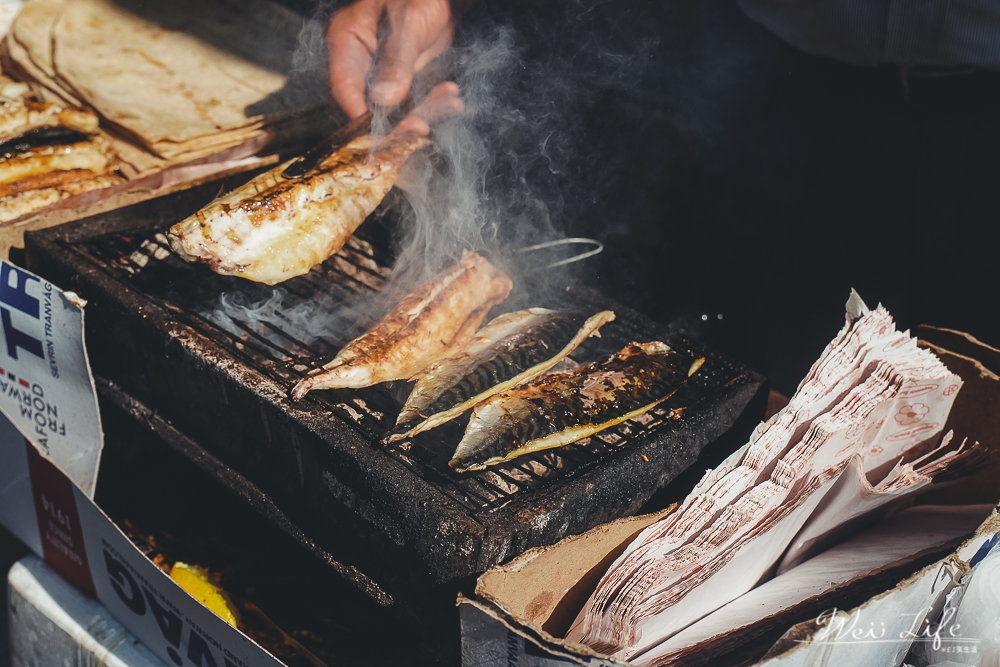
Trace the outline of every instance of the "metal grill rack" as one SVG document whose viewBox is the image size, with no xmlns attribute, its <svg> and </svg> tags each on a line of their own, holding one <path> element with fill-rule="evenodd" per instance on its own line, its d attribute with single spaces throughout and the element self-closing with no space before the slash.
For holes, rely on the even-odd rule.
<svg viewBox="0 0 1000 667">
<path fill-rule="evenodd" d="M 351 238 L 340 252 L 306 275 L 284 282 L 278 290 L 237 278 L 219 276 L 200 266 L 189 265 L 170 252 L 162 232 L 149 239 L 112 234 L 94 239 L 76 248 L 118 279 L 134 285 L 161 306 L 231 350 L 237 356 L 289 389 L 311 370 L 330 360 L 351 337 L 347 333 L 357 327 L 355 322 L 341 318 L 325 337 L 305 334 L 282 312 L 315 300 L 319 294 L 333 308 L 362 294 L 373 295 L 383 286 L 391 270 L 364 232 Z M 455 473 L 447 465 L 467 423 L 467 417 L 383 448 L 388 454 L 474 513 L 495 510 L 521 494 L 571 476 L 594 465 L 641 436 L 655 431 L 668 421 L 680 418 L 740 370 L 713 358 L 671 398 L 656 409 L 590 437 L 558 449 L 527 455 L 479 472 Z M 313 392 L 305 400 L 336 414 L 355 428 L 375 447 L 392 425 L 407 395 L 407 382 L 356 390 Z M 243 295 L 243 302 L 256 306 L 282 293 L 281 307 L 268 310 L 268 319 L 227 315 L 228 327 L 206 313 L 213 294 L 221 293 Z M 586 363 L 637 338 L 620 335 L 613 321 L 602 330 L 602 339 L 589 340 L 574 353 L 571 362 Z M 700 353 L 676 339 L 671 345 L 694 357 Z M 581 305 L 570 297 L 562 303 L 545 305 L 570 307 Z M 651 331 L 640 337 L 648 341 L 657 335 Z"/>
<path fill-rule="evenodd" d="M 521 288 L 501 306 L 511 310 L 528 307 L 610 309 L 618 316 L 572 355 L 580 364 L 620 349 L 632 341 L 664 340 L 681 351 L 707 360 L 684 388 L 656 410 L 565 448 L 530 455 L 482 471 L 458 474 L 447 466 L 466 424 L 459 420 L 385 448 L 381 443 L 409 392 L 410 383 L 396 382 L 367 388 L 315 391 L 295 403 L 288 392 L 308 371 L 324 363 L 367 326 L 351 307 L 389 296 L 391 218 L 368 220 L 341 252 L 307 274 L 272 287 L 211 273 L 206 266 L 187 264 L 166 248 L 164 231 L 211 200 L 220 190 L 218 182 L 26 236 L 27 267 L 88 300 L 87 338 L 93 372 L 248 480 L 309 528 L 311 538 L 388 589 L 401 590 L 420 578 L 434 586 L 471 576 L 530 548 L 542 546 L 638 510 L 647 499 L 693 463 L 704 447 L 726 433 L 751 401 L 762 396 L 764 378 L 693 341 L 667 335 L 639 314 L 560 273 L 520 278 Z M 233 307 L 222 317 L 218 308 L 222 293 Z M 542 297 L 532 286 L 541 280 L 549 284 Z M 314 327 L 313 314 L 327 317 L 322 327 Z"/>
</svg>

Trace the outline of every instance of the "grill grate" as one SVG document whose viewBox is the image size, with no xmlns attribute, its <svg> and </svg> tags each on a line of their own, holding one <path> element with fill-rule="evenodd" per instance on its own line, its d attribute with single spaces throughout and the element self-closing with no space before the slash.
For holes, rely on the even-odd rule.
<svg viewBox="0 0 1000 667">
<path fill-rule="evenodd" d="M 336 255 L 306 275 L 289 280 L 276 289 L 237 278 L 217 275 L 200 266 L 187 264 L 171 252 L 162 233 L 148 239 L 134 234 L 111 233 L 79 243 L 60 242 L 67 252 L 81 253 L 109 274 L 139 292 L 182 322 L 227 348 L 236 357 L 290 390 L 309 370 L 328 362 L 359 330 L 345 306 L 360 296 L 373 296 L 387 282 L 390 260 L 362 230 Z M 520 495 L 582 472 L 672 420 L 684 420 L 684 413 L 741 374 L 742 369 L 712 354 L 704 366 L 676 395 L 652 411 L 566 447 L 533 454 L 482 471 L 457 474 L 446 465 L 463 432 L 468 417 L 383 448 L 386 453 L 468 509 L 479 513 L 498 509 Z M 356 390 L 313 391 L 302 402 L 342 417 L 375 448 L 392 425 L 407 395 L 410 384 L 399 382 Z M 657 332 L 642 330 L 634 323 L 618 321 L 602 328 L 602 339 L 590 339 L 573 354 L 575 363 L 586 363 L 633 340 L 653 340 Z M 328 332 L 317 336 L 289 315 L 303 308 L 314 308 L 321 303 L 336 315 Z M 554 302 L 529 304 L 550 307 L 580 307 L 571 288 L 554 297 Z M 223 316 L 216 314 L 215 304 L 220 293 L 244 306 Z M 678 350 L 696 355 L 683 340 L 670 342 Z"/>
</svg>

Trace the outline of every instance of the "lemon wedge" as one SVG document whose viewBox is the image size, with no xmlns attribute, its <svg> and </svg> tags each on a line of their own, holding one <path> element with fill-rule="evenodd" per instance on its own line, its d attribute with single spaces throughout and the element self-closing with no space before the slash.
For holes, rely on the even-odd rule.
<svg viewBox="0 0 1000 667">
<path fill-rule="evenodd" d="M 182 588 L 198 601 L 233 627 L 236 627 L 236 618 L 219 590 L 210 582 L 202 569 L 177 561 L 170 570 L 170 577 Z"/>
</svg>

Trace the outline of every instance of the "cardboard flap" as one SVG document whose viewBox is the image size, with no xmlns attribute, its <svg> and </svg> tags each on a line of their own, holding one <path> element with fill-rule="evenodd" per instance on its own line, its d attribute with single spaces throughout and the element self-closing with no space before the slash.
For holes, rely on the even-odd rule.
<svg viewBox="0 0 1000 667">
<path fill-rule="evenodd" d="M 957 396 L 945 426 L 945 431 L 954 430 L 957 443 L 968 437 L 971 443 L 977 441 L 985 445 L 994 457 L 994 462 L 959 484 L 933 490 L 921 497 L 920 503 L 941 504 L 996 504 L 1000 497 L 1000 486 L 996 483 L 1000 476 L 1000 375 L 991 370 L 980 359 L 967 356 L 921 341 L 921 346 L 931 350 L 955 373 L 961 377 L 964 383 Z M 989 357 L 991 348 L 984 346 L 980 348 L 970 342 L 976 340 L 970 336 L 949 332 L 953 342 L 960 339 L 968 343 L 962 347 L 968 352 L 983 352 L 985 357 Z"/>
<path fill-rule="evenodd" d="M 552 546 L 532 549 L 505 565 L 492 568 L 479 578 L 475 595 L 495 603 L 512 616 L 556 637 L 564 637 L 570 625 L 605 572 L 633 539 L 646 527 L 670 514 L 675 509 L 675 505 L 657 513 L 626 518 L 600 526 L 582 534 L 569 537 Z"/>
<path fill-rule="evenodd" d="M 967 333 L 949 329 L 935 327 L 927 325 L 920 325 L 917 329 L 917 337 L 921 340 L 935 346 L 969 358 L 976 359 L 984 366 L 995 374 L 1000 375 L 1000 350 L 984 343 Z"/>
<path fill-rule="evenodd" d="M 0 358 L 0 410 L 43 455 L 51 460 L 89 497 L 93 497 L 103 440 L 96 392 L 84 344 L 83 307 L 79 299 L 71 293 L 65 293 L 51 283 L 6 261 L 0 261 L 0 313 L 4 342 Z"/>
</svg>

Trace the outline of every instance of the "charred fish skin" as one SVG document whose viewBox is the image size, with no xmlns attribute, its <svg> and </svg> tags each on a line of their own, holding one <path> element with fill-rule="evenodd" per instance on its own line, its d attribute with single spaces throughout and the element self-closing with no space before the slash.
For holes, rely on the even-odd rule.
<svg viewBox="0 0 1000 667">
<path fill-rule="evenodd" d="M 460 262 L 427 281 L 409 295 L 369 330 L 351 342 L 329 363 L 311 372 L 291 390 L 291 398 L 299 400 L 313 389 L 359 388 L 393 380 L 408 379 L 422 371 L 444 355 L 451 347 L 464 345 L 472 336 L 492 307 L 506 299 L 512 287 L 512 281 L 504 272 L 476 253 L 465 251 Z"/>
<path fill-rule="evenodd" d="M 571 443 L 650 410 L 671 396 L 705 361 L 674 352 L 660 341 L 642 344 L 633 343 L 614 355 L 568 372 L 542 377 L 519 387 L 494 396 L 475 408 L 464 436 L 449 464 L 457 472 L 479 470 L 524 454 Z"/>
<path fill-rule="evenodd" d="M 206 263 L 215 273 L 238 276 L 272 285 L 305 273 L 340 250 L 361 223 L 373 212 L 395 183 L 403 165 L 412 153 L 431 144 L 430 139 L 411 133 L 401 133 L 384 137 L 365 136 L 354 140 L 333 153 L 315 168 L 299 178 L 285 179 L 282 173 L 295 159 L 282 164 L 211 203 L 171 228 L 168 235 L 172 249 L 185 261 Z"/>
<path fill-rule="evenodd" d="M 540 308 L 532 308 L 498 316 L 479 332 L 466 348 L 439 361 L 422 374 L 398 418 L 396 426 L 383 442 L 393 442 L 435 427 L 458 416 L 488 397 L 546 372 L 571 353 L 588 337 L 598 335 L 599 328 L 615 318 L 613 311 L 601 311 L 593 315 L 583 311 L 556 311 Z"/>
<path fill-rule="evenodd" d="M 469 373 L 458 384 L 451 387 L 428 407 L 431 412 L 441 412 L 469 399 L 494 385 L 510 380 L 526 370 L 550 358 L 570 341 L 587 318 L 582 312 L 564 313 L 553 313 L 536 324 L 501 342 L 494 354 L 469 369 Z"/>
</svg>

